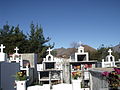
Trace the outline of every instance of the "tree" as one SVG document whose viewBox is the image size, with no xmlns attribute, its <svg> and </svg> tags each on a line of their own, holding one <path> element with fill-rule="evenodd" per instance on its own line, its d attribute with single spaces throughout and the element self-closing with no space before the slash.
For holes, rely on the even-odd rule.
<svg viewBox="0 0 120 90">
<path fill-rule="evenodd" d="M 77 42 L 73 42 L 70 44 L 71 48 L 76 48 L 77 49 L 80 45 L 81 44 Z"/>
<path fill-rule="evenodd" d="M 14 52 L 14 49 L 16 46 L 20 48 L 20 52 L 19 50 L 20 53 L 25 52 L 25 50 L 24 45 L 27 40 L 26 39 L 26 35 L 24 34 L 23 33 L 20 29 L 18 24 L 15 28 L 14 26 L 11 27 L 7 24 L 2 27 L 4 28 L 0 30 L 1 31 L 0 36 L 0 43 L 2 44 L 3 43 L 7 48 L 6 47 L 5 52 L 9 54 Z"/>
<path fill-rule="evenodd" d="M 17 47 L 19 48 L 19 53 L 37 53 L 38 55 L 38 62 L 39 64 L 42 60 L 42 57 L 43 59 L 46 55 L 46 51 L 48 48 L 49 47 L 53 48 L 54 46 L 54 42 L 53 45 L 49 44 L 47 44 L 49 45 L 45 44 L 51 40 L 49 37 L 45 38 L 43 34 L 43 29 L 40 24 L 40 26 L 37 25 L 39 24 L 35 25 L 32 23 L 31 22 L 30 29 L 30 33 L 27 35 L 25 35 L 22 31 L 21 29 L 20 31 L 19 25 L 15 26 L 11 26 L 7 24 L 3 26 L 4 27 L 0 29 L 0 44 L 4 44 L 6 46 L 5 51 L 5 52 L 9 54 L 14 53 L 14 48 Z"/>
<path fill-rule="evenodd" d="M 113 56 L 115 56 L 115 60 L 118 60 L 120 57 L 120 53 L 116 52 L 115 53 L 112 47 L 105 47 L 103 43 L 97 50 L 98 51 L 93 54 L 94 58 L 95 58 L 99 61 L 103 61 L 101 60 L 106 58 L 105 57 L 109 54 L 108 51 L 110 49 L 112 49 L 113 52 L 112 53 Z M 95 53 L 95 57 L 94 55 Z"/>
<path fill-rule="evenodd" d="M 29 40 L 30 46 L 29 51 L 32 52 L 39 54 L 38 55 L 38 63 L 41 63 L 43 57 L 44 58 L 46 55 L 46 50 L 49 48 L 47 47 L 52 47 L 55 45 L 49 45 L 51 44 L 47 45 L 45 44 L 51 40 L 49 37 L 45 38 L 43 34 L 43 29 L 40 24 L 40 26 L 37 25 L 39 24 L 35 25 L 32 23 L 31 23 L 30 27 L 31 31 L 30 29 Z"/>
</svg>

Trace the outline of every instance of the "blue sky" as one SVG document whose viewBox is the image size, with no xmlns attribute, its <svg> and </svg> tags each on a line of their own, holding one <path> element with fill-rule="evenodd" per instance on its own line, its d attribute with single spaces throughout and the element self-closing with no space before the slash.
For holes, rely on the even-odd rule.
<svg viewBox="0 0 120 90">
<path fill-rule="evenodd" d="M 45 37 L 49 37 L 48 36 L 52 38 L 50 42 L 55 42 L 55 48 L 65 47 L 66 48 L 70 47 L 70 45 L 73 41 L 78 42 L 82 41 L 84 45 L 85 44 L 89 45 L 95 48 L 98 48 L 102 43 L 106 46 L 111 46 L 111 45 L 115 46 L 115 45 L 119 44 L 120 40 L 119 38 L 120 34 L 120 0 L 0 0 L 0 27 L 2 27 L 6 22 L 7 20 L 10 25 L 15 25 L 19 24 L 21 29 L 26 33 L 29 32 L 30 28 L 29 29 L 30 24 L 32 21 L 36 24 L 41 24 L 44 30 L 44 33 Z"/>
</svg>

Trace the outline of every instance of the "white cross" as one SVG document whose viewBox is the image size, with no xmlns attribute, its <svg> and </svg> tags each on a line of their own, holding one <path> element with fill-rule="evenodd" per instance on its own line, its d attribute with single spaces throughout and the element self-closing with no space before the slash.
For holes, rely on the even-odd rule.
<svg viewBox="0 0 120 90">
<path fill-rule="evenodd" d="M 0 49 L 1 49 L 1 53 L 3 53 L 3 49 L 6 47 L 2 45 L 4 44 L 1 44 Z"/>
<path fill-rule="evenodd" d="M 52 50 L 51 48 L 50 50 L 50 46 L 48 50 L 47 50 L 49 53 L 49 55 Z"/>
<path fill-rule="evenodd" d="M 112 50 L 111 49 L 108 50 L 109 54 L 110 56 L 112 52 Z"/>
<path fill-rule="evenodd" d="M 16 54 L 18 54 L 18 50 L 19 50 L 17 46 L 14 50 L 16 51 Z"/>
</svg>

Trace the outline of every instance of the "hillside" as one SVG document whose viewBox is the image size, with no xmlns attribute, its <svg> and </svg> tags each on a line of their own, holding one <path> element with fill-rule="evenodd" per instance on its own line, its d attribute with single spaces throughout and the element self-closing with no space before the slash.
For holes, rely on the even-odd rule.
<svg viewBox="0 0 120 90">
<path fill-rule="evenodd" d="M 77 49 L 75 48 L 57 48 L 59 49 L 55 49 L 53 50 L 57 52 L 56 58 L 57 57 L 68 58 L 76 52 L 77 52 Z M 85 49 L 85 51 L 93 52 L 97 50 L 87 45 L 83 45 L 83 46 Z"/>
<path fill-rule="evenodd" d="M 119 44 L 115 46 L 113 48 L 114 51 L 120 53 L 120 44 Z"/>
</svg>

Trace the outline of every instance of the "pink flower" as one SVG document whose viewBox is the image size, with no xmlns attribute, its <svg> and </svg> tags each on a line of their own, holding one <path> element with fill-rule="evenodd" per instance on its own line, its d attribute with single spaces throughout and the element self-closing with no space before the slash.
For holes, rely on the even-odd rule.
<svg viewBox="0 0 120 90">
<path fill-rule="evenodd" d="M 115 72 L 117 72 L 117 74 L 120 74 L 120 68 L 114 68 Z"/>
<path fill-rule="evenodd" d="M 102 75 L 105 76 L 109 76 L 109 72 L 102 72 Z"/>
</svg>

